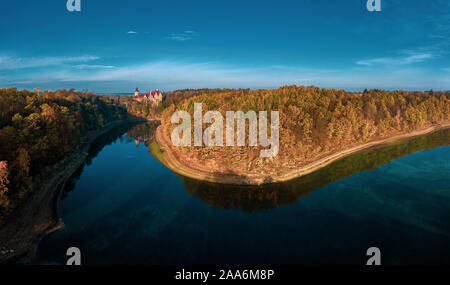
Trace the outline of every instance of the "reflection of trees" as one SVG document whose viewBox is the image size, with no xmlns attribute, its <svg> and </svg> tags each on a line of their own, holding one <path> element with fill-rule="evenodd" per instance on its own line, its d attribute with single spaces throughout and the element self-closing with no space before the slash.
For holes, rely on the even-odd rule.
<svg viewBox="0 0 450 285">
<path fill-rule="evenodd" d="M 187 194 L 198 196 L 205 203 L 224 209 L 242 209 L 249 212 L 261 211 L 294 203 L 318 188 L 323 187 L 331 183 L 353 175 L 361 171 L 374 169 L 400 157 L 420 151 L 450 144 L 450 130 L 441 130 L 432 134 L 412 139 L 405 143 L 386 146 L 360 153 L 344 158 L 308 175 L 287 182 L 257 186 L 242 186 L 217 184 L 194 180 L 189 178 L 182 177 Z M 92 161 L 105 146 L 109 145 L 119 138 L 122 139 L 125 132 L 127 141 L 133 139 L 145 142 L 148 146 L 154 139 L 154 134 L 158 125 L 157 121 L 136 125 L 125 125 L 115 128 L 96 139 L 92 144 L 85 164 L 89 165 Z M 83 164 L 66 183 L 63 198 L 73 189 L 83 170 Z"/>
<path fill-rule="evenodd" d="M 188 194 L 197 196 L 204 202 L 213 206 L 227 209 L 238 208 L 250 212 L 266 210 L 283 205 L 291 204 L 296 202 L 313 191 L 317 188 L 323 187 L 331 183 L 353 175 L 364 170 L 373 170 L 397 158 L 423 150 L 430 149 L 450 144 L 450 130 L 441 130 L 432 134 L 412 139 L 405 143 L 386 146 L 360 153 L 344 158 L 308 175 L 293 180 L 288 182 L 258 186 L 238 186 L 217 184 L 204 182 L 182 177 Z"/>
<path fill-rule="evenodd" d="M 129 143 L 133 139 L 145 142 L 153 140 L 154 133 L 159 123 L 157 122 L 149 122 L 140 124 L 132 123 L 124 124 L 114 128 L 98 137 L 91 144 L 88 155 L 84 164 L 82 164 L 66 182 L 64 188 L 61 198 L 62 199 L 66 198 L 69 192 L 71 192 L 75 187 L 76 182 L 80 179 L 82 173 L 85 165 L 90 165 L 92 161 L 102 150 L 106 146 L 110 145 L 119 138 L 122 142 L 124 138 Z M 124 133 L 128 136 L 123 137 Z"/>
<path fill-rule="evenodd" d="M 121 139 L 124 134 L 135 126 L 136 123 L 127 123 L 114 128 L 96 138 L 91 144 L 88 155 L 85 162 L 79 167 L 65 183 L 63 191 L 61 195 L 61 200 L 67 197 L 68 193 L 72 191 L 75 187 L 76 181 L 78 181 L 83 171 L 85 165 L 91 165 L 92 161 L 102 150 L 106 146 L 111 145 L 115 141 L 120 138 Z"/>
<path fill-rule="evenodd" d="M 154 137 L 156 129 L 159 125 L 159 121 L 150 121 L 145 123 L 137 125 L 132 128 L 128 131 L 127 132 L 127 136 L 132 138 L 139 142 L 149 143 L 150 142 L 154 140 Z"/>
</svg>

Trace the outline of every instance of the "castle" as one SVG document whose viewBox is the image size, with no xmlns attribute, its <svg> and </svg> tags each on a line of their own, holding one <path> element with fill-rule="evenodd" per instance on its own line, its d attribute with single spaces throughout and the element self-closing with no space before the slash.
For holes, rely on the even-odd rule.
<svg viewBox="0 0 450 285">
<path fill-rule="evenodd" d="M 152 105 L 153 106 L 159 106 L 162 102 L 162 93 L 157 89 L 154 91 L 153 92 L 151 91 L 147 94 L 139 94 L 139 91 L 137 87 L 136 89 L 133 100 L 140 102 L 148 103 Z"/>
</svg>

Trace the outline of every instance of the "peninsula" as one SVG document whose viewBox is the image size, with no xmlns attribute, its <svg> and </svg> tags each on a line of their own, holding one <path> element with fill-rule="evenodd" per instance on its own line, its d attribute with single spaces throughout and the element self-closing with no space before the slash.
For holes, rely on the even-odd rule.
<svg viewBox="0 0 450 285">
<path fill-rule="evenodd" d="M 218 183 L 248 185 L 257 185 L 287 181 L 313 172 L 335 161 L 352 154 L 393 142 L 427 134 L 439 129 L 450 127 L 450 94 L 443 92 L 420 92 L 367 90 L 363 93 L 352 93 L 341 90 L 320 89 L 316 87 L 288 86 L 273 90 L 225 90 L 207 93 L 189 98 L 167 107 L 163 112 L 161 126 L 157 128 L 156 137 L 157 143 L 162 151 L 164 164 L 178 174 L 195 179 Z M 279 154 L 275 157 L 263 158 L 258 156 L 261 146 L 205 146 L 201 147 L 189 146 L 176 147 L 172 143 L 170 134 L 176 125 L 170 123 L 170 115 L 177 110 L 183 110 L 192 114 L 194 104 L 201 102 L 211 110 L 217 110 L 222 113 L 235 110 L 276 110 L 280 112 Z"/>
</svg>

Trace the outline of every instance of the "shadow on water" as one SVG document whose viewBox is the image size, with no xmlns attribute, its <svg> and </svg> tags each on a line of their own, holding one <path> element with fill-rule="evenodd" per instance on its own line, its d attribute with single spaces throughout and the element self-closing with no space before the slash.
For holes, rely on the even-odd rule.
<svg viewBox="0 0 450 285">
<path fill-rule="evenodd" d="M 154 135 L 157 125 L 144 123 L 115 129 L 101 137 L 93 145 L 88 162 L 92 166 L 78 171 L 67 184 L 66 191 L 71 191 L 84 170 L 74 192 L 61 205 L 65 228 L 49 235 L 41 242 L 34 264 L 65 263 L 67 247 L 80 247 L 85 264 L 275 264 L 364 264 L 368 246 L 376 245 L 382 248 L 386 264 L 411 263 L 422 261 L 426 263 L 447 263 L 448 225 L 448 192 L 437 195 L 424 195 L 425 191 L 409 191 L 410 183 L 395 193 L 391 193 L 389 185 L 395 177 L 390 177 L 381 184 L 360 189 L 377 176 L 369 175 L 359 181 L 350 181 L 350 187 L 329 187 L 344 194 L 339 196 L 319 195 L 304 200 L 293 207 L 282 207 L 297 202 L 314 191 L 321 191 L 325 194 L 333 194 L 333 191 L 317 190 L 333 182 L 349 177 L 359 172 L 372 170 L 400 157 L 450 144 L 450 129 L 349 156 L 306 176 L 288 182 L 255 187 L 225 185 L 201 182 L 175 175 L 146 154 L 149 150 L 128 144 L 119 144 L 103 149 L 119 139 L 132 143 L 144 142 L 155 156 Z M 416 174 L 421 172 L 406 172 L 401 182 L 410 181 L 410 173 Z M 103 169 L 113 165 L 112 161 L 121 162 L 121 168 Z M 434 181 L 434 175 L 428 175 L 424 181 Z M 440 179 L 436 189 L 440 189 L 445 180 Z M 447 168 L 436 175 L 441 177 Z M 236 208 L 240 211 L 222 211 Z M 280 207 L 276 212 L 267 210 Z M 126 158 L 131 153 L 136 158 Z M 402 169 L 402 164 L 392 168 Z M 439 161 L 435 167 L 442 166 Z"/>
<path fill-rule="evenodd" d="M 250 186 L 228 185 L 205 182 L 179 176 L 184 182 L 185 191 L 190 195 L 195 196 L 205 203 L 221 209 L 241 209 L 247 212 L 257 212 L 295 203 L 315 190 L 331 183 L 351 176 L 360 172 L 373 170 L 398 158 L 421 151 L 432 149 L 450 144 L 450 129 L 443 129 L 431 134 L 410 139 L 406 141 L 401 141 L 352 155 L 337 161 L 308 175 L 287 182 L 257 186 Z M 112 130 L 98 139 L 91 149 L 86 164 L 89 165 L 102 149 L 119 138 L 123 139 L 123 133 L 127 134 L 124 138 L 130 141 L 135 140 L 136 144 L 143 142 L 150 149 L 150 153 L 161 160 L 161 155 L 155 146 L 154 135 L 159 123 L 155 122 L 142 123 L 144 124 L 123 126 Z M 67 183 L 65 193 L 71 191 L 82 172 L 83 165 Z"/>
<path fill-rule="evenodd" d="M 94 158 L 107 146 L 112 144 L 118 139 L 122 139 L 123 134 L 139 126 L 132 122 L 133 123 L 127 123 L 114 128 L 98 137 L 93 141 L 90 147 L 86 160 L 72 175 L 66 182 L 64 186 L 63 192 L 61 194 L 61 201 L 67 197 L 68 193 L 74 190 L 76 183 L 80 178 L 85 166 L 91 165 Z"/>
<path fill-rule="evenodd" d="M 190 195 L 196 196 L 204 202 L 213 206 L 225 209 L 241 209 L 248 212 L 262 211 L 281 206 L 295 203 L 315 190 L 326 186 L 331 183 L 353 175 L 363 171 L 368 171 L 373 170 L 388 163 L 398 158 L 424 150 L 432 149 L 450 144 L 450 129 L 437 131 L 429 135 L 414 138 L 406 142 L 404 141 L 359 153 L 342 159 L 335 162 L 310 174 L 287 182 L 257 186 L 247 186 L 225 185 L 199 181 L 184 177 L 181 177 L 184 182 L 186 192 Z"/>
</svg>

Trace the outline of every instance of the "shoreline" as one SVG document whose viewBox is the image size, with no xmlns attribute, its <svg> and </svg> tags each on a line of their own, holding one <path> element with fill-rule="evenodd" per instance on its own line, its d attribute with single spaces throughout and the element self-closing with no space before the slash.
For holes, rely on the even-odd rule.
<svg viewBox="0 0 450 285">
<path fill-rule="evenodd" d="M 0 264 L 5 264 L 28 261 L 35 256 L 36 250 L 42 238 L 53 231 L 63 228 L 64 224 L 58 213 L 58 201 L 64 184 L 85 161 L 92 144 L 98 137 L 123 124 L 145 122 L 150 120 L 137 118 L 111 122 L 101 129 L 90 133 L 76 151 L 55 166 L 45 169 L 34 186 L 34 190 L 24 200 L 7 218 L 0 228 Z M 162 125 L 158 126 L 155 135 L 155 140 L 162 152 L 163 164 L 177 174 L 198 180 L 221 184 L 240 185 L 258 185 L 285 182 L 309 174 L 345 157 L 361 152 L 380 147 L 386 144 L 429 134 L 439 130 L 450 128 L 450 122 L 443 122 L 422 129 L 368 142 L 329 154 L 290 172 L 272 178 L 269 182 L 263 177 L 257 175 L 215 174 L 197 170 L 183 164 L 176 158 L 163 134 Z M 1 253 L 8 249 L 8 253 Z"/>
<path fill-rule="evenodd" d="M 63 186 L 66 182 L 81 165 L 85 162 L 92 144 L 97 138 L 116 127 L 123 124 L 143 122 L 147 121 L 146 119 L 136 118 L 116 121 L 111 122 L 101 129 L 91 132 L 75 152 L 65 159 L 52 167 L 45 169 L 33 186 L 32 192 L 10 213 L 1 226 L 0 231 L 0 264 L 7 263 L 13 263 L 31 258 L 35 255 L 37 247 L 41 239 L 48 234 L 58 229 L 62 228 L 64 224 L 59 215 L 57 203 Z"/>
<path fill-rule="evenodd" d="M 155 138 L 160 148 L 163 152 L 163 156 L 166 166 L 177 174 L 194 179 L 213 183 L 239 185 L 255 185 L 270 184 L 284 182 L 312 173 L 336 161 L 351 155 L 378 147 L 401 140 L 408 139 L 429 134 L 442 129 L 446 129 L 450 127 L 450 122 L 443 122 L 438 124 L 432 125 L 425 128 L 406 133 L 400 134 L 385 138 L 375 140 L 334 152 L 302 166 L 299 168 L 275 177 L 270 177 L 270 182 L 267 181 L 268 176 L 252 175 L 244 175 L 220 173 L 216 174 L 194 169 L 180 162 L 172 151 L 162 129 L 162 125 L 157 128 Z"/>
</svg>

